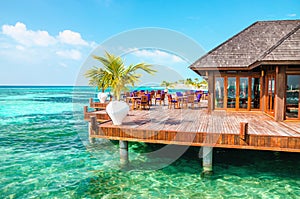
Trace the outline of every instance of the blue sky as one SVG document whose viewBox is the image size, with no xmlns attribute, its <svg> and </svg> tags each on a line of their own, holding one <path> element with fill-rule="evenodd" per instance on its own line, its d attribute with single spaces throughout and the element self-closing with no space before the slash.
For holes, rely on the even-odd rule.
<svg viewBox="0 0 300 199">
<path fill-rule="evenodd" d="M 254 0 L 250 1 L 234 0 L 187 1 L 161 0 L 144 1 L 140 0 L 119 1 L 113 0 L 11 0 L 0 2 L 0 85 L 76 85 L 79 73 L 89 56 L 98 45 L 127 31 L 149 27 L 162 28 L 178 32 L 199 45 L 207 52 L 254 22 L 263 20 L 300 19 L 300 0 Z M 178 54 L 173 54 L 163 49 L 145 49 L 133 47 L 133 53 L 125 55 L 126 63 L 133 63 L 141 61 L 145 61 L 159 66 L 163 65 L 174 71 L 183 78 L 197 76 L 186 68 L 190 65 Z M 172 75 L 165 71 L 164 78 L 169 79 Z M 191 62 L 196 60 L 188 60 Z"/>
</svg>

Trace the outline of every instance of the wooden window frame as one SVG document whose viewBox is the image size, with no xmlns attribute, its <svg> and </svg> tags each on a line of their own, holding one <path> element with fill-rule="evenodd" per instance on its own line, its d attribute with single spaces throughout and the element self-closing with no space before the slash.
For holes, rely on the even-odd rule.
<svg viewBox="0 0 300 199">
<path fill-rule="evenodd" d="M 275 98 L 276 96 L 276 76 L 275 72 L 271 72 L 273 73 L 269 73 L 266 75 L 265 82 L 265 97 L 266 95 L 265 102 L 265 108 L 264 106 L 265 113 L 273 117 L 275 116 L 275 112 L 276 102 Z M 274 79 L 274 100 L 273 104 L 270 105 L 273 105 L 273 112 L 269 111 L 268 106 L 268 100 L 270 100 L 269 97 L 269 79 L 272 78 Z M 272 90 L 272 86 L 271 84 L 271 88 Z"/>
<path fill-rule="evenodd" d="M 286 115 L 286 108 L 287 104 L 285 104 L 284 113 L 286 121 L 287 120 L 295 121 L 299 121 L 300 119 L 300 92 L 299 92 L 298 107 L 298 118 L 287 118 Z M 286 74 L 286 86 L 287 84 L 288 79 L 287 76 L 290 75 L 300 75 L 300 72 L 296 73 L 298 72 L 289 73 L 288 71 Z M 285 99 L 287 102 L 286 90 L 285 92 Z"/>
</svg>

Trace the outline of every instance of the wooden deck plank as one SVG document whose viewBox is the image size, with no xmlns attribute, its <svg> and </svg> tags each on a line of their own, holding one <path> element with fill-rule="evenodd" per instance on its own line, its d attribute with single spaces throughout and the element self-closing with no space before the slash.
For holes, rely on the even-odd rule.
<svg viewBox="0 0 300 199">
<path fill-rule="evenodd" d="M 242 148 L 264 150 L 287 151 L 300 152 L 300 122 L 277 122 L 264 114 L 259 112 L 236 112 L 214 111 L 209 114 L 206 109 L 201 108 L 189 109 L 170 109 L 166 106 L 151 106 L 150 110 L 131 110 L 121 126 L 115 126 L 110 122 L 99 124 L 102 133 L 92 136 L 110 139 L 135 141 L 168 144 L 176 144 L 197 146 L 212 145 L 216 147 L 233 148 Z M 248 132 L 247 139 L 243 140 L 239 137 L 240 125 L 241 122 L 248 122 Z"/>
</svg>

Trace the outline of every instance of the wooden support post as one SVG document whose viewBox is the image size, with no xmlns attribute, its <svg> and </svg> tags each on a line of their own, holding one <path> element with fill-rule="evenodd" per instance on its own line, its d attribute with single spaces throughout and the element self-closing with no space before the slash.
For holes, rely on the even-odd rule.
<svg viewBox="0 0 300 199">
<path fill-rule="evenodd" d="M 84 115 L 84 119 L 87 120 L 88 118 L 88 106 L 84 106 L 83 115 Z"/>
<path fill-rule="evenodd" d="M 98 133 L 99 128 L 98 127 L 96 116 L 91 116 L 90 119 L 91 119 L 89 123 L 89 139 L 90 143 L 94 143 L 95 141 L 95 137 L 94 139 L 93 135 L 97 135 Z"/>
<path fill-rule="evenodd" d="M 121 167 L 125 167 L 127 166 L 129 162 L 128 153 L 128 141 L 124 141 L 120 140 L 119 142 L 120 152 L 120 161 Z"/>
<path fill-rule="evenodd" d="M 84 114 L 88 112 L 88 106 L 84 106 Z"/>
<path fill-rule="evenodd" d="M 203 170 L 202 175 L 211 174 L 212 174 L 213 170 L 212 164 L 213 158 L 212 160 L 213 154 L 213 147 L 209 147 L 205 146 L 203 148 Z"/>
<path fill-rule="evenodd" d="M 210 114 L 212 111 L 212 106 L 211 95 L 209 92 L 207 97 L 208 103 L 208 108 L 207 112 Z"/>
<path fill-rule="evenodd" d="M 90 107 L 93 107 L 93 99 L 91 98 L 90 97 L 89 102 Z"/>
<path fill-rule="evenodd" d="M 260 109 L 263 111 L 261 112 L 266 112 L 266 92 L 267 88 L 266 85 L 266 81 L 265 76 L 261 76 L 260 81 L 260 86 L 261 84 L 260 89 L 261 87 L 260 94 Z"/>
<path fill-rule="evenodd" d="M 241 139 L 245 141 L 249 139 L 247 139 L 248 135 L 248 123 L 246 122 L 241 122 L 240 125 L 240 139 Z"/>
<path fill-rule="evenodd" d="M 214 96 L 215 90 L 215 84 L 214 80 L 215 82 L 214 72 L 212 71 L 208 71 L 208 113 L 210 113 L 214 110 L 215 106 L 214 108 L 214 103 L 213 103 L 215 98 L 215 94 Z"/>
<path fill-rule="evenodd" d="M 276 88 L 275 94 L 276 92 L 275 101 L 275 113 L 274 117 L 276 121 L 283 121 L 285 118 L 285 103 L 286 85 L 286 67 L 282 66 L 276 66 L 276 74 L 275 79 L 276 77 L 275 83 L 276 81 L 275 90 Z"/>
</svg>

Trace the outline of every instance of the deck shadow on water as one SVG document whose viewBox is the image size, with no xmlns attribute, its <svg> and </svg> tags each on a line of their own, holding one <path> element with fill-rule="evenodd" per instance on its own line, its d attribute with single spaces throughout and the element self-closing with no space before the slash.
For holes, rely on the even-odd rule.
<svg viewBox="0 0 300 199">
<path fill-rule="evenodd" d="M 296 153 L 279 152 L 269 151 L 246 150 L 214 148 L 213 159 L 214 175 L 218 175 L 218 171 L 222 173 L 227 170 L 231 170 L 233 168 L 237 168 L 235 174 L 239 175 L 238 173 L 240 169 L 245 169 L 249 176 L 258 175 L 261 173 L 280 176 L 296 176 L 300 177 L 300 167 L 295 165 L 300 165 L 300 154 Z M 174 151 L 179 150 L 186 150 L 180 157 L 176 157 L 176 152 L 172 153 L 160 153 L 162 154 L 155 153 L 155 156 L 151 152 L 159 150 L 166 146 L 162 144 L 150 144 L 129 142 L 129 151 L 130 165 L 127 170 L 149 170 L 157 168 L 157 164 L 165 164 L 166 160 L 173 159 L 169 165 L 163 165 L 162 170 L 168 171 L 168 167 L 170 167 L 176 171 L 193 174 L 198 173 L 200 174 L 202 170 L 202 159 L 199 158 L 199 153 L 200 147 L 193 147 L 183 148 L 186 146 L 174 146 Z M 131 158 L 131 152 L 137 153 L 139 157 L 137 158 Z"/>
</svg>

